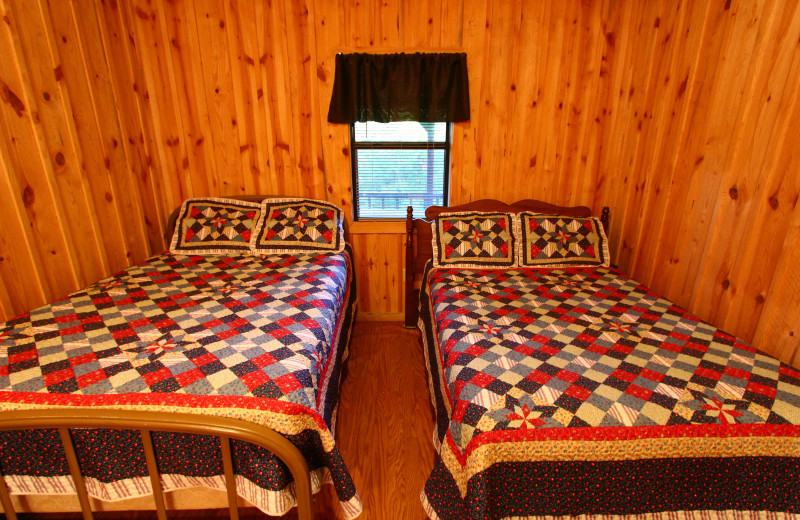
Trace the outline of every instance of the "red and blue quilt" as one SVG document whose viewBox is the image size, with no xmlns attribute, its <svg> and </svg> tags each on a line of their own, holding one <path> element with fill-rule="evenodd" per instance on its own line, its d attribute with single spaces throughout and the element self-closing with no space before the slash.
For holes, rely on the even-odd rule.
<svg viewBox="0 0 800 520">
<path fill-rule="evenodd" d="M 284 435 L 303 452 L 312 471 L 312 487 L 316 489 L 326 480 L 333 482 L 346 519 L 358 516 L 362 505 L 333 438 L 341 365 L 346 355 L 355 297 L 349 248 L 338 254 L 254 256 L 188 256 L 163 253 L 61 300 L 0 325 L 0 410 L 26 410 L 33 413 L 42 408 L 115 408 L 168 411 L 239 418 L 265 425 Z M 78 428 L 73 435 L 89 494 L 106 501 L 150 494 L 151 490 L 139 432 Z M 0 464 L 11 494 L 55 494 L 75 492 L 68 467 L 56 430 L 0 432 Z M 201 486 L 225 489 L 219 438 L 161 432 L 153 437 L 164 490 Z M 269 514 L 282 514 L 295 504 L 291 477 L 284 465 L 266 450 L 234 440 L 233 455 L 239 495 Z M 117 460 L 111 471 L 104 460 Z"/>
<path fill-rule="evenodd" d="M 419 303 L 431 395 L 436 413 L 437 460 L 421 496 L 429 518 L 442 520 L 559 517 L 638 517 L 650 519 L 799 518 L 800 509 L 800 371 L 778 361 L 692 315 L 615 270 L 606 268 L 491 270 L 428 269 Z"/>
</svg>

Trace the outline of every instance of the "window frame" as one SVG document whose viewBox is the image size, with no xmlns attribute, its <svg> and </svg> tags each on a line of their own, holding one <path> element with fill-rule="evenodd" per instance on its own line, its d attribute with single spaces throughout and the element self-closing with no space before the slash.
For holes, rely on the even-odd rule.
<svg viewBox="0 0 800 520">
<path fill-rule="evenodd" d="M 372 149 L 397 150 L 401 149 L 424 150 L 444 150 L 443 195 L 442 205 L 446 207 L 449 203 L 449 190 L 451 167 L 451 154 L 453 131 L 453 122 L 445 122 L 445 142 L 380 141 L 373 141 L 360 143 L 356 141 L 355 130 L 356 121 L 349 124 L 350 129 L 351 173 L 353 216 L 353 222 L 360 221 L 386 222 L 402 220 L 406 217 L 359 217 L 358 211 L 359 205 L 358 182 L 358 149 Z"/>
</svg>

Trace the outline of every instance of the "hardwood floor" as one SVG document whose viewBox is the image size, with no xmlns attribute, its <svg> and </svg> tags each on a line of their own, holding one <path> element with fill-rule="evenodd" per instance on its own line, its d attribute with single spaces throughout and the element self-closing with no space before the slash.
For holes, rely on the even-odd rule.
<svg viewBox="0 0 800 520">
<path fill-rule="evenodd" d="M 363 520 L 414 520 L 426 518 L 419 499 L 420 492 L 433 466 L 435 453 L 431 440 L 434 421 L 419 331 L 406 329 L 398 322 L 358 322 L 351 343 L 351 357 L 347 363 L 347 372 L 342 388 L 337 437 L 343 457 L 351 471 L 364 505 Z"/>
<path fill-rule="evenodd" d="M 364 505 L 363 520 L 422 520 L 427 518 L 418 499 L 424 483 L 433 466 L 435 454 L 431 440 L 434 419 L 430 400 L 419 331 L 404 329 L 401 322 L 358 321 L 353 328 L 349 357 L 346 362 L 340 401 L 336 436 L 340 451 L 352 475 Z M 315 511 L 317 520 L 329 520 L 341 518 L 332 488 L 326 485 L 316 499 Z M 225 510 L 207 511 L 181 511 L 169 513 L 169 519 L 192 520 L 207 520 L 229 518 Z M 99 520 L 148 520 L 156 518 L 155 513 L 138 512 L 134 513 L 104 513 L 94 515 Z M 80 520 L 81 514 L 70 515 L 40 514 L 18 515 L 25 520 L 53 520 L 57 519 Z M 242 520 L 269 519 L 259 511 L 251 508 L 240 511 Z M 290 520 L 297 517 L 290 513 L 281 520 Z"/>
</svg>

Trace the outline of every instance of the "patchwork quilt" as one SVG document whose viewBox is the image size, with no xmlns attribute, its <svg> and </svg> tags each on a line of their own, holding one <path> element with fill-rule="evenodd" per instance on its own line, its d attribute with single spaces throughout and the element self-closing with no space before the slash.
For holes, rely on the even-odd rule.
<svg viewBox="0 0 800 520">
<path fill-rule="evenodd" d="M 337 254 L 254 256 L 188 256 L 163 253 L 62 300 L 0 325 L 0 413 L 4 410 L 35 410 L 48 407 L 140 409 L 232 417 L 265 425 L 284 435 L 304 453 L 312 473 L 312 486 L 316 492 L 323 480 L 333 482 L 346 519 L 358 516 L 362 505 L 333 438 L 341 364 L 345 356 L 356 298 L 349 249 Z M 72 432 L 90 495 L 107 501 L 151 494 L 139 432 L 87 429 Z M 56 430 L 0 432 L 0 464 L 11 494 L 48 494 L 75 493 L 66 459 Z M 163 433 L 153 435 L 164 491 L 200 485 L 224 490 L 221 451 L 217 437 Z M 290 473 L 269 451 L 241 442 L 234 442 L 233 455 L 239 495 L 268 513 L 280 515 L 295 504 Z M 111 472 L 104 460 L 119 460 Z"/>
<path fill-rule="evenodd" d="M 640 517 L 654 520 L 680 518 L 800 518 L 800 373 L 695 317 L 611 268 L 489 270 L 429 269 L 420 299 L 420 319 L 437 422 L 434 439 L 439 454 L 421 497 L 429 518 L 446 520 L 554 517 Z"/>
</svg>

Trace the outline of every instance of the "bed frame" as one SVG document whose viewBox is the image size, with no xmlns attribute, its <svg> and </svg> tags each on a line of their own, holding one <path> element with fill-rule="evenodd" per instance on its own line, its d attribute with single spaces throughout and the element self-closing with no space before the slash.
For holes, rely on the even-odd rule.
<svg viewBox="0 0 800 520">
<path fill-rule="evenodd" d="M 247 442 L 269 450 L 287 465 L 294 479 L 298 520 L 313 520 L 311 481 L 309 467 L 303 455 L 293 444 L 280 434 L 270 428 L 234 419 L 165 412 L 122 410 L 81 410 L 79 416 L 77 410 L 56 410 L 36 411 L 35 417 L 29 412 L 0 412 L 0 430 L 41 429 L 58 429 L 75 486 L 84 520 L 91 520 L 93 516 L 91 506 L 69 431 L 73 428 L 100 428 L 138 430 L 141 434 L 158 520 L 167 520 L 164 496 L 161 486 L 151 435 L 153 431 L 198 434 L 219 437 L 221 442 L 228 505 L 231 519 L 238 520 L 239 516 L 230 442 L 233 439 Z M 5 480 L 0 476 L 0 502 L 8 520 L 16 520 L 17 516 Z M 170 214 L 165 234 L 167 248 L 170 243 L 180 207 Z M 227 198 L 257 202 L 275 196 L 265 195 L 241 195 Z"/>
<path fill-rule="evenodd" d="M 526 211 L 541 213 L 551 213 L 579 217 L 588 217 L 593 215 L 592 209 L 585 206 L 560 206 L 533 199 L 525 199 L 509 204 L 493 199 L 483 199 L 456 206 L 432 206 L 426 209 L 424 218 L 414 218 L 412 206 L 408 206 L 406 221 L 405 323 L 405 328 L 416 328 L 419 315 L 418 307 L 419 299 L 419 291 L 427 262 L 433 257 L 431 221 L 444 212 L 469 211 L 483 211 L 516 213 Z M 604 206 L 600 219 L 605 231 L 608 232 L 609 218 L 609 208 Z"/>
</svg>

